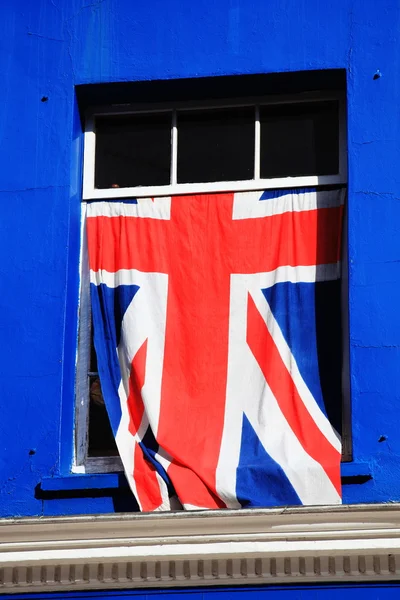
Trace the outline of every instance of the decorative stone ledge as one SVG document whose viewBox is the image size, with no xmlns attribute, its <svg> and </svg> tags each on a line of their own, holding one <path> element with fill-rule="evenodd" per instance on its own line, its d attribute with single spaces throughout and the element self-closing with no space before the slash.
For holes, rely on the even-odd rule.
<svg viewBox="0 0 400 600">
<path fill-rule="evenodd" d="M 400 578 L 400 505 L 392 504 L 278 509 L 167 513 L 12 519 L 0 520 L 0 593 L 63 591 L 75 589 L 96 589 L 294 583 L 349 581 L 388 581 Z"/>
</svg>

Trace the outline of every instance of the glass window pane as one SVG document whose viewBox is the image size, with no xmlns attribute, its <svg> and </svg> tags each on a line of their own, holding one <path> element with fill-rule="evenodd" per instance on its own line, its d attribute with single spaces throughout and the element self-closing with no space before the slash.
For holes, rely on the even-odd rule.
<svg viewBox="0 0 400 600">
<path fill-rule="evenodd" d="M 177 177 L 178 183 L 206 182 L 244 180 L 253 179 L 254 175 L 254 108 L 241 108 L 209 110 L 183 111 L 179 112 L 177 117 L 178 131 L 178 170 Z"/>
<path fill-rule="evenodd" d="M 117 456 L 118 452 L 111 428 L 101 389 L 100 380 L 98 376 L 90 376 L 89 381 L 89 394 L 90 398 L 89 409 L 89 430 L 88 453 L 88 457 Z"/>
<path fill-rule="evenodd" d="M 260 172 L 261 178 L 296 176 L 337 174 L 339 167 L 339 124 L 338 101 L 325 101 L 260 107 L 261 149 L 261 159 Z"/>
<path fill-rule="evenodd" d="M 90 373 L 88 374 L 89 382 L 89 419 L 88 442 L 88 457 L 118 456 L 118 451 L 116 446 L 102 392 L 100 380 L 97 370 L 97 359 L 93 336 L 93 324 L 92 322 L 91 333 L 90 362 Z"/>
<path fill-rule="evenodd" d="M 95 187 L 100 188 L 146 186 L 149 185 L 168 185 L 170 181 L 171 143 L 171 112 L 155 114 L 142 114 L 118 116 L 96 117 L 96 124 Z"/>
</svg>

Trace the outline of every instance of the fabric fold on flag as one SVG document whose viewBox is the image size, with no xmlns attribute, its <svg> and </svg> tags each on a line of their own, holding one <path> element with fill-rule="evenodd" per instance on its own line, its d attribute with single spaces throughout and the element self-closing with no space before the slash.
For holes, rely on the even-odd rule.
<svg viewBox="0 0 400 600">
<path fill-rule="evenodd" d="M 341 503 L 340 463 L 341 377 L 340 263 L 344 189 L 322 190 L 306 189 L 211 194 L 90 202 L 86 209 L 94 340 L 103 395 L 126 477 L 142 511 L 331 504 Z"/>
</svg>

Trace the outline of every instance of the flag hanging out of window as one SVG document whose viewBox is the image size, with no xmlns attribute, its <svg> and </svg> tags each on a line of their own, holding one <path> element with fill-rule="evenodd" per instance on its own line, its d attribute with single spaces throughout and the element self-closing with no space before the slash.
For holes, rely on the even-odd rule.
<svg viewBox="0 0 400 600">
<path fill-rule="evenodd" d="M 130 486 L 142 511 L 205 508 L 332 504 L 341 502 L 340 465 L 342 444 L 325 407 L 328 395 L 337 390 L 333 403 L 340 407 L 340 252 L 344 190 L 281 191 L 228 193 L 139 199 L 122 202 L 100 201 L 87 204 L 87 221 L 94 336 L 103 393 L 115 438 Z"/>
</svg>

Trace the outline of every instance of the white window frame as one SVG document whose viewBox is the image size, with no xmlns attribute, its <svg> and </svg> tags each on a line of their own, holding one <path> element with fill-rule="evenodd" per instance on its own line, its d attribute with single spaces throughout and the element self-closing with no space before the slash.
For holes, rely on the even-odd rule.
<svg viewBox="0 0 400 600">
<path fill-rule="evenodd" d="M 89 430 L 90 382 L 89 383 L 92 330 L 91 314 L 89 264 L 88 258 L 86 228 L 86 202 L 82 202 L 81 213 L 81 234 L 79 310 L 78 344 L 76 358 L 75 411 L 75 421 L 73 463 L 71 469 L 73 473 L 98 473 L 123 472 L 122 462 L 119 456 L 88 457 Z"/>
<path fill-rule="evenodd" d="M 317 187 L 329 185 L 347 185 L 347 151 L 346 98 L 342 92 L 334 93 L 317 93 L 268 98 L 239 99 L 234 103 L 221 102 L 212 104 L 200 102 L 193 105 L 186 103 L 176 103 L 172 105 L 153 105 L 151 110 L 146 105 L 130 105 L 102 107 L 91 109 L 86 115 L 84 138 L 84 155 L 81 233 L 79 329 L 76 365 L 76 387 L 75 440 L 72 473 L 103 473 L 124 471 L 120 457 L 88 457 L 89 408 L 89 372 L 91 344 L 91 313 L 86 231 L 86 211 L 87 201 L 106 199 L 152 197 L 196 193 L 277 189 L 286 189 L 304 187 Z M 260 106 L 271 105 L 319 102 L 326 100 L 336 100 L 339 104 L 339 173 L 331 175 L 260 179 Z M 227 108 L 249 106 L 255 107 L 254 179 L 243 181 L 230 181 L 206 183 L 177 184 L 177 153 L 178 133 L 176 123 L 176 111 L 182 108 L 198 109 L 213 108 Z M 95 151 L 96 137 L 94 125 L 95 116 L 146 113 L 172 112 L 171 143 L 171 185 L 97 189 L 94 187 L 95 175 Z M 342 461 L 348 461 L 352 459 L 351 431 L 347 428 L 350 422 L 350 394 L 349 387 L 345 382 L 343 386 L 343 419 L 347 426 L 343 429 L 342 440 L 343 448 Z M 343 287 L 342 314 L 347 315 L 347 296 Z M 345 317 L 344 328 L 346 337 L 347 321 Z"/>
<path fill-rule="evenodd" d="M 184 103 L 153 105 L 149 111 L 149 105 L 131 105 L 100 107 L 87 112 L 85 121 L 84 144 L 83 200 L 151 197 L 198 193 L 207 193 L 276 189 L 347 184 L 347 164 L 346 113 L 345 98 L 342 92 L 335 93 L 317 93 L 268 98 L 239 99 L 234 103 L 225 101 L 209 103 L 198 103 L 194 104 Z M 264 179 L 260 177 L 260 106 L 272 105 L 295 104 L 326 101 L 335 99 L 339 104 L 339 171 L 335 174 L 319 176 L 315 175 Z M 201 110 L 215 108 L 247 107 L 255 107 L 254 177 L 250 180 L 191 183 L 177 183 L 177 158 L 179 139 L 176 116 L 178 109 Z M 95 158 L 96 142 L 95 117 L 100 116 L 140 114 L 147 114 L 153 113 L 172 112 L 171 138 L 171 184 L 159 186 L 145 186 L 99 189 L 95 187 Z"/>
</svg>

